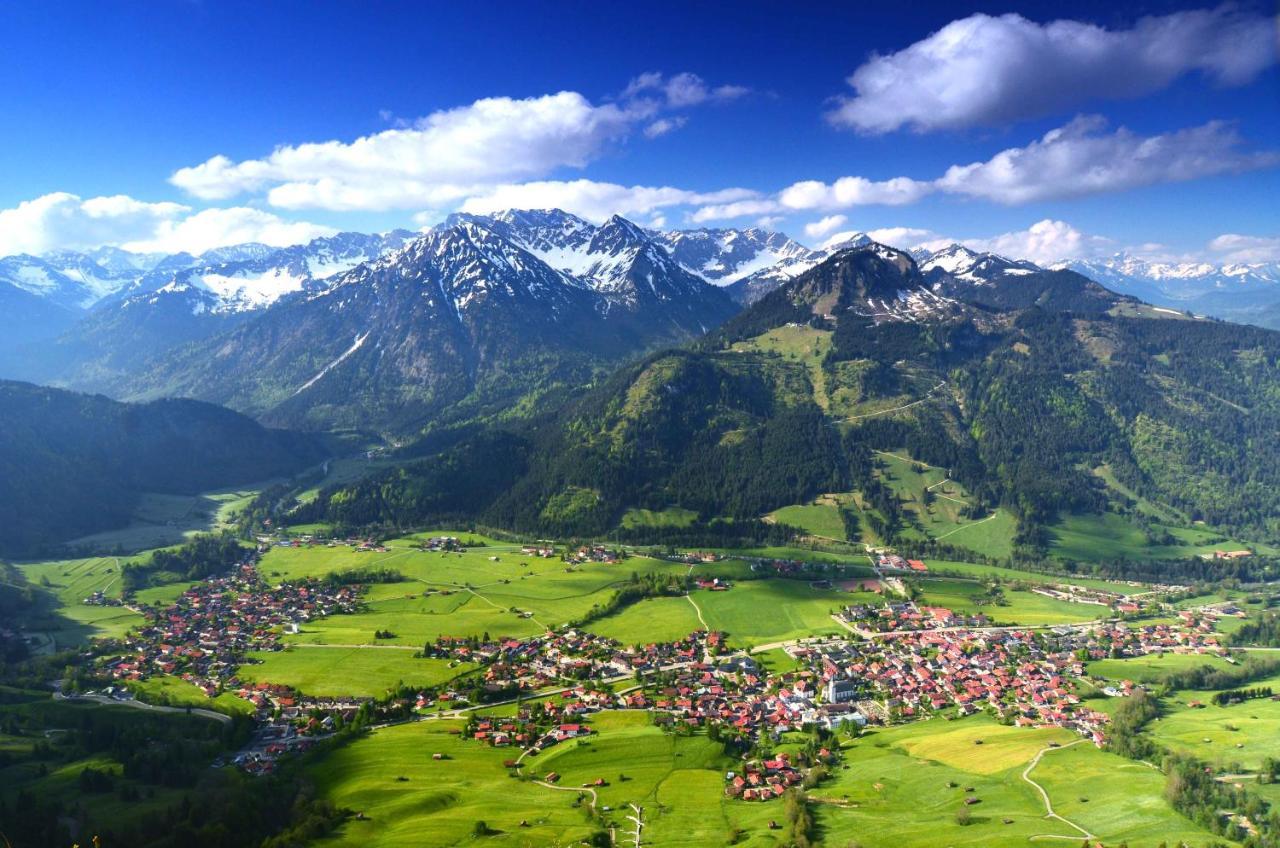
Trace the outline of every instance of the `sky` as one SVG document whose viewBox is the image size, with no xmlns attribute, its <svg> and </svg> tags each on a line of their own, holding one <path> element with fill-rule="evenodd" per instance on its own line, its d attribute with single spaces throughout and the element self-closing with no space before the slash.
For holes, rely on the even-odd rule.
<svg viewBox="0 0 1280 848">
<path fill-rule="evenodd" d="M 195 252 L 235 242 L 295 243 L 341 230 L 377 231 L 435 225 L 451 212 L 558 207 L 598 222 L 616 213 L 648 226 L 671 228 L 764 226 L 814 246 L 856 230 L 900 246 L 939 245 L 955 240 L 1038 261 L 1103 256 L 1122 251 L 1153 259 L 1220 262 L 1280 260 L 1280 86 L 1275 5 L 1091 2 L 1065 4 L 853 3 L 392 3 L 71 0 L 0 6 L 0 255 L 114 245 L 133 250 Z"/>
</svg>

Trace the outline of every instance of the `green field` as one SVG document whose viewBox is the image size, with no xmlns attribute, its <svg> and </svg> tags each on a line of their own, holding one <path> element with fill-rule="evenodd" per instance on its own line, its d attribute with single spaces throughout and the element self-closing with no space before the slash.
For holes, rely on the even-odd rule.
<svg viewBox="0 0 1280 848">
<path fill-rule="evenodd" d="M 942 606 L 955 612 L 967 614 L 984 613 L 995 623 L 1027 625 L 1031 626 L 1076 623 L 1107 617 L 1110 613 L 1106 608 L 1057 600 L 1031 591 L 1007 589 L 1004 593 L 1006 603 L 1002 605 L 976 603 L 986 590 L 982 584 L 972 580 L 930 577 L 920 581 L 926 604 Z"/>
<path fill-rule="evenodd" d="M 865 848 L 992 846 L 1023 846 L 1041 842 L 1075 845 L 1083 840 L 1082 834 L 1061 822 L 1045 818 L 1045 808 L 1036 790 L 1021 777 L 1037 752 L 1054 742 L 1066 746 L 1080 738 L 1060 729 L 1020 729 L 1001 726 L 983 715 L 954 722 L 937 720 L 870 732 L 844 747 L 845 767 L 834 771 L 835 779 L 812 792 L 831 803 L 814 808 L 827 845 L 843 845 L 854 841 Z M 1135 823 L 1141 828 L 1143 841 L 1130 844 L 1154 846 L 1159 839 L 1187 837 L 1200 844 L 1210 836 L 1176 814 L 1163 799 L 1163 777 L 1139 765 L 1146 773 L 1124 790 L 1115 788 L 1106 794 L 1090 785 L 1088 791 L 1096 794 L 1096 810 L 1078 811 L 1081 786 L 1068 779 L 1074 771 L 1099 770 L 1125 775 L 1130 762 L 1104 753 L 1086 742 L 1048 750 L 1030 776 L 1046 788 L 1056 811 L 1087 828 L 1108 845 L 1122 838 L 1133 840 Z M 955 817 L 969 795 L 981 801 L 970 808 L 971 824 L 959 825 Z M 1069 801 L 1073 804 L 1071 815 L 1064 811 Z M 1096 814 L 1111 812 L 1109 821 Z"/>
<path fill-rule="evenodd" d="M 1003 580 L 1042 584 L 1069 584 L 1119 593 L 1143 591 L 1146 587 L 1136 583 L 1123 583 L 1094 578 L 1063 574 L 1059 575 L 1026 571 L 1000 566 L 944 560 L 928 559 L 930 573 L 953 574 L 978 578 L 996 577 Z M 1195 605 L 1204 603 L 1197 599 Z"/>
<path fill-rule="evenodd" d="M 697 520 L 697 512 L 676 507 L 671 507 L 660 511 L 645 509 L 629 509 L 624 514 L 620 523 L 624 529 L 629 529 L 663 527 L 687 527 Z"/>
<path fill-rule="evenodd" d="M 767 516 L 775 522 L 799 528 L 814 536 L 842 541 L 847 540 L 844 523 L 834 496 L 824 496 L 813 503 L 783 507 L 771 513 Z"/>
<path fill-rule="evenodd" d="M 95 591 L 101 591 L 110 597 L 118 597 L 120 592 L 120 568 L 136 558 L 116 557 L 97 557 L 74 560 L 56 560 L 18 564 L 29 584 L 47 589 L 56 608 L 34 616 L 28 623 L 28 629 L 48 635 L 61 648 L 81 645 L 91 637 L 116 637 L 124 635 L 129 629 L 143 623 L 143 617 L 121 606 L 89 606 L 82 602 Z"/>
<path fill-rule="evenodd" d="M 442 684 L 476 667 L 466 663 L 451 664 L 448 660 L 414 658 L 412 650 L 371 646 L 352 648 L 324 647 L 297 647 L 284 651 L 251 653 L 248 659 L 261 661 L 243 664 L 238 675 L 247 681 L 283 684 L 308 694 L 323 696 L 381 697 L 398 684 L 427 687 Z"/>
<path fill-rule="evenodd" d="M 426 721 L 386 728 L 308 762 L 308 772 L 324 798 L 365 816 L 364 820 L 350 821 L 335 836 L 319 841 L 318 845 L 372 848 L 412 845 L 425 848 L 477 843 L 498 846 L 545 846 L 564 845 L 587 837 L 596 829 L 584 810 L 573 807 L 576 793 L 559 792 L 510 777 L 501 762 L 517 755 L 508 750 L 493 749 L 453 734 L 463 725 L 455 721 Z M 473 830 L 478 820 L 499 834 L 475 840 Z M 436 752 L 449 759 L 434 760 Z"/>
<path fill-rule="evenodd" d="M 643 600 L 616 613 L 592 622 L 586 627 L 592 632 L 605 637 L 615 639 L 626 645 L 637 645 L 659 641 L 674 641 L 702 628 L 695 608 L 688 597 L 663 597 Z M 691 596 L 695 602 L 700 602 L 710 592 L 696 592 Z"/>
<path fill-rule="evenodd" d="M 1222 540 L 1221 533 L 1201 527 L 1168 527 L 1169 532 L 1183 544 L 1175 545 L 1151 545 L 1142 530 L 1120 514 L 1068 514 L 1050 529 L 1054 537 L 1051 546 L 1052 553 L 1065 558 L 1086 561 L 1123 558 L 1175 559 L 1192 557 L 1222 549 L 1238 549 L 1252 546 L 1238 540 Z"/>
<path fill-rule="evenodd" d="M 844 632 L 830 617 L 832 612 L 857 599 L 856 595 L 832 589 L 815 589 L 801 580 L 769 579 L 740 582 L 727 592 L 701 592 L 695 597 L 711 630 L 727 631 L 730 642 L 735 646 L 748 647 L 776 641 L 789 640 L 822 633 Z"/>
<path fill-rule="evenodd" d="M 252 704 L 229 693 L 224 693 L 212 698 L 207 697 L 202 690 L 178 677 L 168 676 L 160 676 L 141 681 L 132 682 L 128 685 L 139 701 L 165 706 L 202 708 L 222 712 L 233 715 L 252 714 L 255 710 Z"/>
<path fill-rule="evenodd" d="M 1155 682 L 1170 671 L 1178 671 L 1207 665 L 1217 669 L 1229 668 L 1230 664 L 1216 657 L 1205 655 L 1166 653 L 1162 655 L 1154 654 L 1124 659 L 1110 659 L 1094 661 L 1087 664 L 1086 669 L 1089 674 L 1115 681 L 1128 680 L 1137 683 L 1146 683 Z"/>
</svg>

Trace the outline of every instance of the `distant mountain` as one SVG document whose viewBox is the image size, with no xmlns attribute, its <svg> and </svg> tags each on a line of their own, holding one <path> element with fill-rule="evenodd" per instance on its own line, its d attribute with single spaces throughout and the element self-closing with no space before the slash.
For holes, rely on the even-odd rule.
<svg viewBox="0 0 1280 848">
<path fill-rule="evenodd" d="M 1088 260 L 1068 260 L 1056 263 L 1051 267 L 1073 270 L 1117 291 L 1134 295 L 1153 304 L 1280 330 L 1280 263 L 1220 264 L 1197 262 L 1185 263 L 1150 261 L 1122 253 L 1104 259 Z"/>
<path fill-rule="evenodd" d="M 1000 277 L 1031 274 L 1041 270 L 1038 266 L 1025 260 L 1013 260 L 990 252 L 976 252 L 958 244 L 953 244 L 935 252 L 924 251 L 922 256 L 918 254 L 920 271 L 932 282 L 946 277 L 978 284 L 989 282 Z"/>
<path fill-rule="evenodd" d="M 142 493 L 190 494 L 297 472 L 325 456 L 321 444 L 310 437 L 267 429 L 238 413 L 196 401 L 170 400 L 143 405 L 124 404 L 99 397 L 0 380 L 0 483 L 0 555 L 32 554 L 60 542 L 127 523 Z"/>
<path fill-rule="evenodd" d="M 596 228 L 561 213 L 491 217 L 459 216 L 383 260 L 362 264 L 314 290 L 300 292 L 250 316 L 228 332 L 179 349 L 144 374 L 122 381 L 115 389 L 133 396 L 193 396 L 232 406 L 268 420 L 315 427 L 368 426 L 395 432 L 411 432 L 426 422 L 497 413 L 518 399 L 586 381 L 596 368 L 656 344 L 687 341 L 720 324 L 737 310 L 728 296 L 686 271 L 640 228 L 618 217 Z"/>
<path fill-rule="evenodd" d="M 729 288 L 730 293 L 739 304 L 751 305 L 773 290 L 794 279 L 840 251 L 870 245 L 872 241 L 869 236 L 861 233 L 852 233 L 836 242 L 817 250 L 802 249 L 793 251 L 774 265 L 766 267 L 738 279 Z"/>
<path fill-rule="evenodd" d="M 382 235 L 345 233 L 290 247 L 274 248 L 255 243 L 214 249 L 197 258 L 183 253 L 159 258 L 104 248 L 95 255 L 118 268 L 117 287 L 95 300 L 92 308 L 51 323 L 52 331 L 29 336 L 25 341 L 45 340 L 41 344 L 11 345 L 0 356 L 0 375 L 94 391 L 111 391 L 124 376 L 134 373 L 178 346 L 228 331 L 254 311 L 264 309 L 284 297 L 319 288 L 326 279 L 401 248 L 418 234 L 401 230 Z M 62 266 L 90 263 L 89 254 L 60 254 Z"/>
<path fill-rule="evenodd" d="M 781 233 L 755 228 L 741 229 L 707 229 L 664 231 L 650 231 L 651 236 L 666 248 L 680 265 L 709 282 L 724 286 L 778 265 L 810 260 L 814 252 Z"/>
</svg>

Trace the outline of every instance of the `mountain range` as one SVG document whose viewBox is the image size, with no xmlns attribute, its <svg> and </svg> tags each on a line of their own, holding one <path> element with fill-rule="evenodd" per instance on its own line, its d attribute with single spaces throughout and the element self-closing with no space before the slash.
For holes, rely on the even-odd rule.
<svg viewBox="0 0 1280 848">
<path fill-rule="evenodd" d="M 510 210 L 488 215 L 455 214 L 425 234 L 397 231 L 379 235 L 346 233 L 283 249 L 248 243 L 192 255 L 135 254 L 115 248 L 0 259 L 0 313 L 6 332 L 0 346 L 0 375 L 134 400 L 180 395 L 225 404 L 273 424 L 308 428 L 365 427 L 402 438 L 438 422 L 461 423 L 594 381 L 628 358 L 705 335 L 742 310 L 847 250 L 875 245 L 866 234 L 852 233 L 821 249 L 810 249 L 779 233 L 758 229 L 647 230 L 617 215 L 599 226 L 559 210 Z M 868 310 L 926 319 L 955 301 L 1006 309 L 1068 302 L 1084 308 L 1075 285 L 1053 271 L 1079 273 L 1138 303 L 1262 322 L 1280 316 L 1280 271 L 1264 266 L 1177 268 L 1124 259 L 1041 268 L 1032 263 L 954 245 L 909 253 L 916 274 L 907 290 L 883 293 Z"/>
</svg>

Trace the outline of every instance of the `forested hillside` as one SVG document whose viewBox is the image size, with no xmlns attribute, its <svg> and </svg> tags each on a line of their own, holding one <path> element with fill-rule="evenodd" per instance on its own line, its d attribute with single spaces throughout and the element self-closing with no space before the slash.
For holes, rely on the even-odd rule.
<svg viewBox="0 0 1280 848">
<path fill-rule="evenodd" d="M 700 526 L 757 520 L 772 510 L 831 492 L 855 492 L 878 537 L 891 539 L 913 521 L 877 475 L 875 451 L 903 451 L 917 461 L 944 469 L 968 494 L 965 517 L 981 517 L 1000 507 L 1017 518 L 1019 548 L 1035 556 L 1047 553 L 1062 516 L 1134 511 L 1135 499 L 1153 501 L 1185 519 L 1270 540 L 1280 535 L 1280 334 L 1214 322 L 1132 316 L 1136 303 L 1071 272 L 1049 272 L 938 293 L 928 287 L 907 255 L 878 246 L 841 253 L 776 291 L 690 349 L 662 353 L 629 367 L 549 421 L 506 437 L 514 453 L 498 472 L 466 473 L 466 445 L 353 489 L 325 493 L 306 516 L 348 522 L 388 520 L 401 524 L 455 510 L 497 526 L 533 533 L 598 534 L 612 530 L 629 508 L 692 510 Z M 460 487 L 466 497 L 448 498 L 451 487 Z"/>
<path fill-rule="evenodd" d="M 142 492 L 192 494 L 220 487 L 292 473 L 324 456 L 322 446 L 313 438 L 265 428 L 238 413 L 198 401 L 171 400 L 135 405 L 22 383 L 0 381 L 0 515 L 0 552 L 17 556 L 53 543 L 127 523 Z"/>
</svg>

